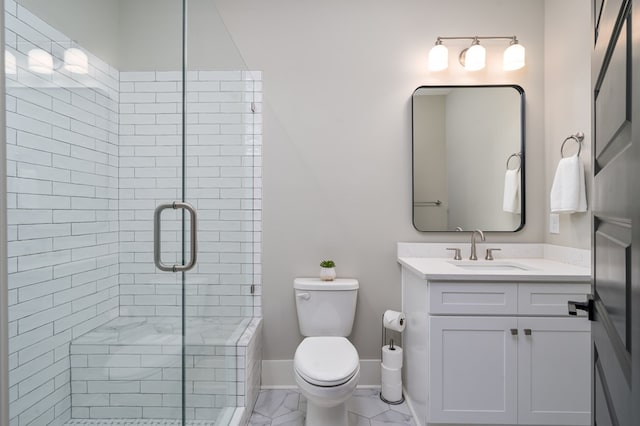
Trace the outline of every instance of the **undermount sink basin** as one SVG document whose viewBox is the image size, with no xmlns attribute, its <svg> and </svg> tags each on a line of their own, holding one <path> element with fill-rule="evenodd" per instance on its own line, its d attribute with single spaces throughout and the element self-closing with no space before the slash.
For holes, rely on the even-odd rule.
<svg viewBox="0 0 640 426">
<path fill-rule="evenodd" d="M 524 271 L 529 270 L 526 266 L 520 265 L 508 262 L 492 261 L 450 261 L 449 263 L 457 267 L 467 270 L 491 270 L 495 271 L 524 270 Z"/>
</svg>

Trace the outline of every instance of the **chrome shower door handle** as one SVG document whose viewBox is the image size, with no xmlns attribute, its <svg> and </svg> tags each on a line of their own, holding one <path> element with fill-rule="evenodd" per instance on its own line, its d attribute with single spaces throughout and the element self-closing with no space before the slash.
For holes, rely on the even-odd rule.
<svg viewBox="0 0 640 426">
<path fill-rule="evenodd" d="M 154 214 L 154 262 L 157 268 L 163 271 L 176 272 L 183 271 L 187 271 L 191 269 L 195 266 L 197 259 L 197 213 L 194 207 L 187 203 L 177 202 L 162 204 L 156 207 Z M 163 263 L 161 259 L 161 217 L 162 211 L 169 208 L 174 209 L 183 209 L 188 211 L 191 217 L 190 224 L 190 259 L 188 263 L 184 265 L 168 265 Z"/>
</svg>

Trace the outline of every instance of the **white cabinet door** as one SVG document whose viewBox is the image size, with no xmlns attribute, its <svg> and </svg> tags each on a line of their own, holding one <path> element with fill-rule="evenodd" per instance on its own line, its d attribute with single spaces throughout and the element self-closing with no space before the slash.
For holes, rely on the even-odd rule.
<svg viewBox="0 0 640 426">
<path fill-rule="evenodd" d="M 518 357 L 519 366 L 518 389 L 519 398 L 518 423 L 523 424 L 548 425 L 589 425 L 591 420 L 590 342 L 590 322 L 585 318 L 531 318 L 525 317 L 518 319 L 519 336 Z"/>
<path fill-rule="evenodd" d="M 512 335 L 511 330 L 517 330 L 517 317 L 430 317 L 429 332 L 430 353 L 429 372 L 429 400 L 427 413 L 428 423 L 454 423 L 515 424 L 517 420 L 517 335 Z"/>
</svg>

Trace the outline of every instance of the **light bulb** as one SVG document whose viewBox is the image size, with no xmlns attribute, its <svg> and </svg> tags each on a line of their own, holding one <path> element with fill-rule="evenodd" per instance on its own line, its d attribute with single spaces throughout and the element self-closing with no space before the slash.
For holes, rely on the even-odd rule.
<svg viewBox="0 0 640 426">
<path fill-rule="evenodd" d="M 7 51 L 5 51 L 5 73 L 8 74 L 16 74 L 17 72 L 17 67 L 16 58 L 11 52 Z"/>
<path fill-rule="evenodd" d="M 516 41 L 515 41 L 504 51 L 503 60 L 503 69 L 506 71 L 511 71 L 519 69 L 525 66 L 525 48 Z"/>
<path fill-rule="evenodd" d="M 51 55 L 47 52 L 41 49 L 33 49 L 28 52 L 28 69 L 36 73 L 43 74 L 53 74 L 53 59 Z"/>
<path fill-rule="evenodd" d="M 486 59 L 486 49 L 482 46 L 476 41 L 473 45 L 466 50 L 465 57 L 465 61 L 464 66 L 466 71 L 475 71 L 483 69 L 485 67 Z"/>
<path fill-rule="evenodd" d="M 430 50 L 428 60 L 428 67 L 430 71 L 442 71 L 448 67 L 448 49 L 439 42 Z"/>
<path fill-rule="evenodd" d="M 81 50 L 76 48 L 70 48 L 65 51 L 64 56 L 64 68 L 68 71 L 78 74 L 88 74 L 88 58 L 86 54 Z"/>
</svg>

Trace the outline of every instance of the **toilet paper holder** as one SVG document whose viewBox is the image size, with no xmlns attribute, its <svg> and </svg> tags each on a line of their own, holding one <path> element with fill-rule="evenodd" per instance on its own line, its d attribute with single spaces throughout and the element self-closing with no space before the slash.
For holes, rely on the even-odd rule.
<svg viewBox="0 0 640 426">
<path fill-rule="evenodd" d="M 382 330 L 381 329 L 382 337 L 382 343 L 381 347 L 384 347 L 387 343 L 387 329 L 384 325 L 384 319 L 385 313 L 383 313 L 382 316 L 381 320 L 381 324 Z M 392 337 L 389 342 L 390 349 L 394 349 L 394 341 Z M 401 326 L 404 320 L 405 321 L 406 320 L 401 318 L 400 321 Z M 400 334 L 400 339 L 402 339 L 402 332 L 396 332 Z M 381 354 L 382 356 L 382 351 Z"/>
</svg>

